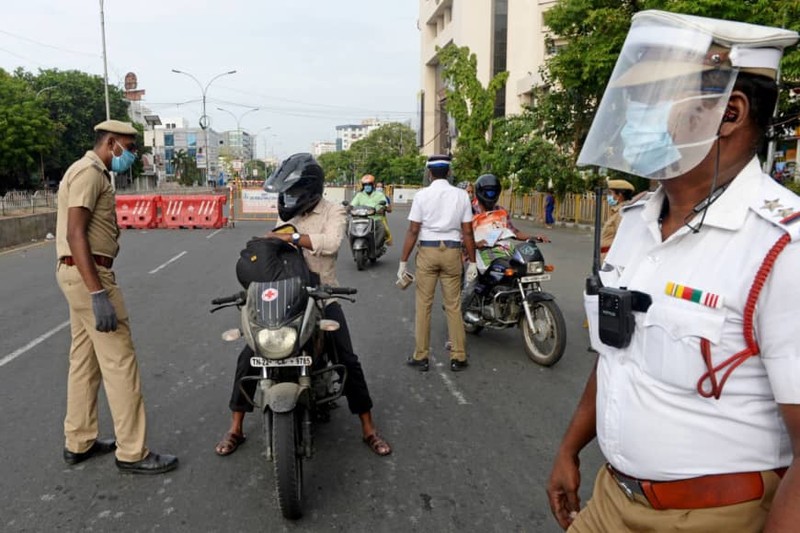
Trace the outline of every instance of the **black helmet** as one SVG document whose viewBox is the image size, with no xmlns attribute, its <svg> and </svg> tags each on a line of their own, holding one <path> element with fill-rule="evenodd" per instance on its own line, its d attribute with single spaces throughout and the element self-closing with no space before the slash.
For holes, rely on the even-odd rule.
<svg viewBox="0 0 800 533">
<path fill-rule="evenodd" d="M 304 214 L 315 207 L 322 198 L 324 185 L 324 171 L 310 153 L 298 153 L 287 158 L 267 179 L 263 187 L 267 192 L 279 193 L 278 202 L 278 212 L 281 220 L 287 221 L 300 214 Z"/>
<path fill-rule="evenodd" d="M 474 185 L 475 194 L 481 204 L 488 210 L 493 209 L 499 198 L 502 188 L 500 181 L 494 174 L 484 174 L 477 179 Z"/>
</svg>

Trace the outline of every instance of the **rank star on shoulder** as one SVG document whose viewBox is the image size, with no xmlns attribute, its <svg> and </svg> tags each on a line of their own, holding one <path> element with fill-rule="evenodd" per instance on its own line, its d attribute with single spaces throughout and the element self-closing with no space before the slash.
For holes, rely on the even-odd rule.
<svg viewBox="0 0 800 533">
<path fill-rule="evenodd" d="M 775 209 L 783 207 L 781 204 L 779 199 L 774 199 L 776 200 L 764 200 L 764 204 L 761 209 L 768 209 L 772 213 Z"/>
</svg>

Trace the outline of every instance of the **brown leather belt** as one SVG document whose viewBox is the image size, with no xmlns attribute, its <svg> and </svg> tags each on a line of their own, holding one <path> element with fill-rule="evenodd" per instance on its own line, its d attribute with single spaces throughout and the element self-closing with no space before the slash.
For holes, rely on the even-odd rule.
<svg viewBox="0 0 800 533">
<path fill-rule="evenodd" d="M 113 258 L 105 256 L 97 255 L 93 254 L 92 257 L 95 263 L 100 266 L 107 268 L 112 268 L 113 262 Z M 60 262 L 68 266 L 74 266 L 75 264 L 74 258 L 71 256 L 64 256 L 59 259 Z"/>
<path fill-rule="evenodd" d="M 726 506 L 754 500 L 761 498 L 764 492 L 763 480 L 760 472 L 751 472 L 711 475 L 682 480 L 661 482 L 637 479 L 627 475 L 606 464 L 607 470 L 624 493 L 632 500 L 636 493 L 646 499 L 655 510 L 675 509 L 701 509 Z M 780 468 L 773 471 L 782 478 L 788 468 Z"/>
</svg>

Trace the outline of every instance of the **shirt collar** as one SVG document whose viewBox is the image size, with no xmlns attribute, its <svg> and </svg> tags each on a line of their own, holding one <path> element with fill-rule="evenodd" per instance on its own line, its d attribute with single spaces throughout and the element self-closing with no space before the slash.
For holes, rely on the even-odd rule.
<svg viewBox="0 0 800 533">
<path fill-rule="evenodd" d="M 432 187 L 436 186 L 439 187 L 446 186 L 450 186 L 450 185 L 449 181 L 445 178 L 438 178 L 433 180 L 432 180 L 429 186 Z"/>
<path fill-rule="evenodd" d="M 97 153 L 92 150 L 88 150 L 84 156 L 89 158 L 93 161 L 100 165 L 101 169 L 102 169 L 107 172 L 107 168 L 105 164 L 102 160 Z"/>
<path fill-rule="evenodd" d="M 758 178 L 761 173 L 758 157 L 754 157 L 729 184 L 725 191 L 714 201 L 708 209 L 703 224 L 729 230 L 736 230 L 744 224 L 747 213 L 758 187 Z M 657 223 L 665 197 L 663 188 L 659 187 L 645 205 L 642 217 L 647 223 Z M 695 218 L 690 224 L 699 223 L 699 218 Z"/>
</svg>

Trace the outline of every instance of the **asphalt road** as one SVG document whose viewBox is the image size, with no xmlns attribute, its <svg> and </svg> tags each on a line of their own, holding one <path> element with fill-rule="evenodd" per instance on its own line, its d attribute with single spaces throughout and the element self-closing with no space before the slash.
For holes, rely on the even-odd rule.
<svg viewBox="0 0 800 533">
<path fill-rule="evenodd" d="M 584 229 L 536 229 L 554 241 L 542 247 L 547 261 L 557 267 L 546 287 L 555 294 L 569 326 L 566 356 L 553 368 L 540 368 L 526 358 L 518 329 L 467 336 L 471 366 L 465 373 L 450 373 L 443 347 L 447 331 L 441 307 L 435 303 L 432 336 L 434 367 L 424 375 L 403 364 L 413 349 L 414 290 L 400 291 L 394 284 L 400 250 L 398 243 L 374 266 L 359 273 L 345 244 L 339 258 L 339 282 L 359 289 L 357 304 L 343 303 L 356 351 L 360 355 L 375 404 L 375 420 L 395 451 L 387 458 L 376 457 L 361 441 L 358 423 L 342 399 L 329 424 L 317 426 L 315 458 L 305 464 L 306 515 L 294 524 L 283 520 L 276 506 L 272 468 L 262 455 L 261 422 L 256 415 L 246 419 L 247 442 L 231 457 L 217 457 L 212 449 L 229 424 L 228 400 L 239 343 L 223 343 L 220 332 L 239 325 L 233 309 L 209 315 L 209 300 L 238 291 L 234 263 L 248 238 L 264 232 L 263 224 L 239 223 L 235 229 L 124 231 L 116 271 L 130 312 L 135 343 L 141 367 L 151 449 L 180 456 L 180 469 L 162 476 L 140 477 L 118 474 L 111 455 L 68 468 L 61 459 L 69 334 L 67 306 L 55 281 L 55 251 L 52 243 L 0 254 L 0 520 L 1 531 L 153 531 L 176 532 L 279 531 L 559 532 L 550 514 L 544 489 L 552 458 L 593 363 L 582 318 L 581 290 L 591 257 L 591 234 Z M 585 502 L 601 458 L 594 445 L 582 457 Z M 399 209 L 389 217 L 397 243 L 402 242 L 407 211 Z M 101 398 L 101 434 L 109 437 L 113 431 L 105 400 Z"/>
</svg>

